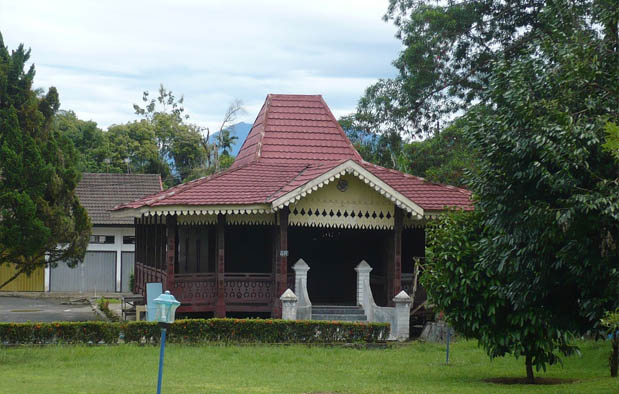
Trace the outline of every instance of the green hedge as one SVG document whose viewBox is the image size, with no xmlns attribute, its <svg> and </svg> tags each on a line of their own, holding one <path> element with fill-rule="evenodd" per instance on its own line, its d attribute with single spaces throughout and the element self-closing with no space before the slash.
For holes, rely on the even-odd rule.
<svg viewBox="0 0 619 394">
<path fill-rule="evenodd" d="M 119 324 L 104 322 L 54 322 L 52 323 L 0 323 L 0 343 L 5 344 L 32 344 L 55 343 L 117 343 L 120 333 L 120 328 Z"/>
<path fill-rule="evenodd" d="M 378 342 L 386 339 L 389 332 L 389 323 L 366 323 L 311 321 L 291 321 L 264 319 L 189 319 L 176 321 L 168 330 L 168 341 L 178 343 L 222 342 L 239 343 L 295 343 Z M 116 344 L 121 338 L 126 343 L 158 343 L 160 338 L 160 329 L 156 322 L 59 322 L 57 323 L 0 323 L 0 344 L 95 343 Z"/>
</svg>

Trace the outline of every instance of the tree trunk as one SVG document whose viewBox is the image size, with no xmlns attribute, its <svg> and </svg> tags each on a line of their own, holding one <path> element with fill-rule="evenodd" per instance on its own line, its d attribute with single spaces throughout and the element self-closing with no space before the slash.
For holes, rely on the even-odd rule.
<svg viewBox="0 0 619 394">
<path fill-rule="evenodd" d="M 526 367 L 527 379 L 527 383 L 532 384 L 534 384 L 534 375 L 532 365 L 532 356 L 530 355 L 526 355 L 526 361 L 525 359 Z"/>
<path fill-rule="evenodd" d="M 611 377 L 617 377 L 618 373 L 619 361 L 619 339 L 616 332 L 613 334 L 613 338 L 611 342 L 612 349 L 609 360 Z"/>
</svg>

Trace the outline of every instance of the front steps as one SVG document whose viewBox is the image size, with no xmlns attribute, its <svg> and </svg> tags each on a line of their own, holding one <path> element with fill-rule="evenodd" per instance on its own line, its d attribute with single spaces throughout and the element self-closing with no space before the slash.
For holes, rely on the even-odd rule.
<svg viewBox="0 0 619 394">
<path fill-rule="evenodd" d="M 367 322 L 367 317 L 364 312 L 362 307 L 358 306 L 343 306 L 321 305 L 314 305 L 312 308 L 312 313 L 311 320 L 334 321 L 366 322 Z"/>
</svg>

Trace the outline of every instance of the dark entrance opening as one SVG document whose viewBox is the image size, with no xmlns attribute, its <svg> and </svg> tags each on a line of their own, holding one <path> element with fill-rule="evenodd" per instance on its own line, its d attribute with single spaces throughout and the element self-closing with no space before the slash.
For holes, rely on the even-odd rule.
<svg viewBox="0 0 619 394">
<path fill-rule="evenodd" d="M 392 230 L 329 229 L 324 228 L 289 227 L 288 237 L 289 259 L 289 265 L 293 266 L 300 257 L 311 267 L 308 276 L 308 291 L 311 302 L 315 305 L 326 305 L 330 304 L 345 305 L 356 305 L 356 273 L 354 269 L 363 259 L 373 267 L 372 275 L 384 275 L 386 264 L 386 250 L 385 246 Z M 288 275 L 294 275 L 293 271 Z"/>
</svg>

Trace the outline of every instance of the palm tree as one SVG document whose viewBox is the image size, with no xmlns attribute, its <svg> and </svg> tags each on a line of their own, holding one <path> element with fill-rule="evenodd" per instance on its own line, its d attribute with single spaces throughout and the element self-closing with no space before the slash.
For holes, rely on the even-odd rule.
<svg viewBox="0 0 619 394">
<path fill-rule="evenodd" d="M 219 133 L 218 137 L 219 143 L 219 147 L 222 151 L 222 155 L 229 156 L 232 149 L 232 146 L 239 137 L 231 135 L 230 129 L 224 129 Z"/>
</svg>

